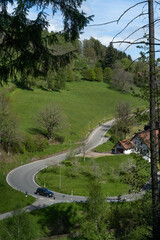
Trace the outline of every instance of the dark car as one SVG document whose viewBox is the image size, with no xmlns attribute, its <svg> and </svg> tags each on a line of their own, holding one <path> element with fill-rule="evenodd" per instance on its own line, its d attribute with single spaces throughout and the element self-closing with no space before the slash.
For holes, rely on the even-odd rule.
<svg viewBox="0 0 160 240">
<path fill-rule="evenodd" d="M 54 197 L 54 193 L 49 190 L 46 188 L 39 187 L 39 189 L 38 187 L 35 193 L 38 195 L 41 195 L 49 197 Z"/>
</svg>

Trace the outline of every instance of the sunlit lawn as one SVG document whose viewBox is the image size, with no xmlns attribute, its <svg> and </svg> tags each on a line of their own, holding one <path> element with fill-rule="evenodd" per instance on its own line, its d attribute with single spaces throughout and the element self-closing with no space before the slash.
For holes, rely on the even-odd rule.
<svg viewBox="0 0 160 240">
<path fill-rule="evenodd" d="M 109 88 L 107 84 L 103 83 L 82 81 L 80 82 L 76 82 L 68 83 L 65 90 L 58 92 L 50 92 L 39 89 L 34 89 L 34 91 L 25 90 L 17 89 L 11 94 L 13 106 L 14 110 L 16 111 L 19 118 L 20 123 L 20 127 L 24 132 L 33 133 L 37 126 L 35 119 L 36 113 L 42 107 L 48 103 L 54 100 L 61 106 L 65 113 L 67 117 L 68 124 L 68 128 L 60 132 L 60 136 L 61 135 L 65 136 L 65 140 L 68 142 L 76 141 L 84 138 L 89 129 L 93 129 L 100 121 L 109 120 L 113 118 L 115 113 L 115 108 L 116 104 L 120 101 L 128 101 L 133 109 L 139 106 L 144 106 L 147 104 L 145 102 L 137 98 L 132 96 L 128 93 L 122 93 Z"/>
<path fill-rule="evenodd" d="M 122 183 L 121 178 L 119 174 L 122 170 L 123 166 L 128 160 L 132 158 L 131 156 L 123 155 L 118 155 L 114 156 L 107 156 L 99 158 L 91 159 L 87 158 L 85 163 L 83 159 L 79 159 L 78 164 L 76 161 L 78 160 L 72 160 L 73 167 L 68 162 L 61 164 L 61 168 L 50 167 L 40 172 L 37 177 L 37 181 L 42 187 L 45 183 L 46 186 L 54 191 L 59 191 L 68 194 L 74 193 L 72 194 L 76 195 L 83 195 L 88 196 L 89 183 L 94 174 L 95 175 L 99 176 L 99 180 L 102 185 L 102 188 L 106 196 L 115 196 L 123 194 L 128 192 L 129 188 L 127 184 Z M 61 189 L 59 188 L 60 178 L 61 177 L 61 185 Z M 62 172 L 60 177 L 60 170 Z"/>
</svg>

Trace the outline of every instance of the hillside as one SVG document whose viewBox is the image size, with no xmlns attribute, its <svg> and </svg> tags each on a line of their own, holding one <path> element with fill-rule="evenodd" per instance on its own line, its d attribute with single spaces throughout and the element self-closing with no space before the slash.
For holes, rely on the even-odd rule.
<svg viewBox="0 0 160 240">
<path fill-rule="evenodd" d="M 36 133 L 37 124 L 35 120 L 35 116 L 37 111 L 46 104 L 54 100 L 61 106 L 67 116 L 69 127 L 59 134 L 65 136 L 65 142 L 70 141 L 77 141 L 83 139 L 87 133 L 89 128 L 90 129 L 94 128 L 100 121 L 108 120 L 113 118 L 116 104 L 120 101 L 128 101 L 133 109 L 139 106 L 144 106 L 147 104 L 145 102 L 139 99 L 134 97 L 127 93 L 125 94 L 110 88 L 107 84 L 100 82 L 92 82 L 82 81 L 80 82 L 76 82 L 68 83 L 66 89 L 60 92 L 52 92 L 46 91 L 39 89 L 34 89 L 34 91 L 24 90 L 18 88 L 14 90 L 11 94 L 12 101 L 13 107 L 17 114 L 20 121 L 20 129 L 27 133 L 34 134 Z"/>
</svg>

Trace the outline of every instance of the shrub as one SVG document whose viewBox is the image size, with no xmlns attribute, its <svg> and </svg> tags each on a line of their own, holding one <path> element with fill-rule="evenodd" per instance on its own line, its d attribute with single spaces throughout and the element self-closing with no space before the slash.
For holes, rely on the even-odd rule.
<svg viewBox="0 0 160 240">
<path fill-rule="evenodd" d="M 47 140 L 43 138 L 37 137 L 26 136 L 25 141 L 24 139 L 24 144 L 26 151 L 31 152 L 42 151 L 46 148 L 49 146 L 47 145 L 49 145 Z"/>
<path fill-rule="evenodd" d="M 26 136 L 24 142 L 25 147 L 26 151 L 31 152 L 35 152 L 37 150 L 35 141 L 34 140 L 31 136 Z"/>
<path fill-rule="evenodd" d="M 49 145 L 48 141 L 45 139 L 41 137 L 39 138 L 38 136 L 35 140 L 36 147 L 36 151 L 42 151 L 48 147 Z"/>
<path fill-rule="evenodd" d="M 12 151 L 15 153 L 19 153 L 23 154 L 25 151 L 25 147 L 24 143 L 19 141 L 20 142 L 14 142 L 11 147 Z"/>
<path fill-rule="evenodd" d="M 110 138 L 110 141 L 115 144 L 119 141 L 118 137 L 114 134 L 112 134 Z"/>
<path fill-rule="evenodd" d="M 63 136 L 57 136 L 56 135 L 55 140 L 62 144 L 64 143 L 65 139 L 65 137 Z"/>
</svg>

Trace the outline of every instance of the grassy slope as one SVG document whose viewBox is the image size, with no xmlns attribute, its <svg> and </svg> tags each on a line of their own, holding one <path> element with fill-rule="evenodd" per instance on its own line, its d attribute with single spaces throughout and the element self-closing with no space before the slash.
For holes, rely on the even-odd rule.
<svg viewBox="0 0 160 240">
<path fill-rule="evenodd" d="M 105 118 L 107 120 L 113 118 L 115 106 L 118 101 L 126 101 L 130 102 L 132 107 L 136 107 L 141 105 L 145 105 L 145 103 L 136 98 L 133 97 L 128 94 L 122 94 L 108 88 L 106 84 L 94 82 L 75 82 L 71 83 L 68 83 L 66 90 L 60 92 L 49 92 L 38 89 L 32 91 L 17 89 L 10 94 L 12 99 L 13 107 L 19 118 L 21 130 L 28 133 L 33 133 L 32 129 L 36 128 L 35 117 L 35 113 L 44 105 L 54 100 L 61 105 L 68 118 L 70 125 L 70 127 L 60 134 L 67 136 L 66 137 L 66 144 L 51 146 L 43 152 L 35 153 L 28 153 L 18 156 L 18 158 L 14 158 L 7 162 L 7 164 L 3 164 L 3 161 L 0 161 L 1 169 L 1 174 L 3 173 L 7 174 L 7 172 L 19 165 L 29 162 L 31 158 L 35 155 L 38 157 L 43 157 L 68 148 L 70 147 L 70 143 L 84 138 L 89 128 L 94 128 L 99 121 Z M 25 199 L 25 195 L 3 184 L 0 178 L 0 204 L 0 212 L 11 211 L 19 202 L 22 206 L 32 202 L 32 198 Z M 3 193 L 5 190 L 5 198 Z"/>
<path fill-rule="evenodd" d="M 120 101 L 126 101 L 130 103 L 131 107 L 135 108 L 141 105 L 145 106 L 145 103 L 136 98 L 135 98 L 128 94 L 122 94 L 119 92 L 109 89 L 106 84 L 102 83 L 92 82 L 78 82 L 68 83 L 66 89 L 61 92 L 51 92 L 43 91 L 39 89 L 32 91 L 23 90 L 19 89 L 12 93 L 12 97 L 14 108 L 18 115 L 20 119 L 20 126 L 23 131 L 27 132 L 31 132 L 31 128 L 36 128 L 35 113 L 43 106 L 53 100 L 60 104 L 68 118 L 69 125 L 71 126 L 66 129 L 61 134 L 66 136 L 66 141 L 70 140 L 75 141 L 79 140 L 85 137 L 86 133 L 88 132 L 88 128 L 94 128 L 98 122 L 104 119 L 108 120 L 113 118 L 115 109 L 115 105 Z"/>
</svg>

